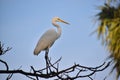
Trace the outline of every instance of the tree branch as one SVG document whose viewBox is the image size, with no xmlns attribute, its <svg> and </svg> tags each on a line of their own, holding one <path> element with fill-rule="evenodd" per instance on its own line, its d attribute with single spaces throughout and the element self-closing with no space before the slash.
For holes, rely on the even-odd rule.
<svg viewBox="0 0 120 80">
<path fill-rule="evenodd" d="M 65 80 L 71 79 L 69 80 L 71 80 L 79 78 L 83 78 L 87 77 L 92 80 L 91 77 L 92 75 L 98 72 L 105 70 L 110 64 L 110 62 L 106 63 L 104 63 L 101 65 L 94 68 L 95 67 L 90 67 L 82 66 L 78 64 L 75 64 L 72 66 L 63 70 L 57 71 L 59 70 L 58 67 L 54 68 L 55 67 L 51 62 L 52 66 L 48 66 L 54 69 L 52 71 L 48 73 L 44 73 L 44 70 L 46 70 L 46 68 L 39 70 L 35 70 L 33 66 L 31 66 L 31 69 L 34 71 L 32 72 L 27 72 L 23 70 L 9 70 L 9 68 L 6 70 L 0 70 L 0 74 L 16 74 L 17 73 L 22 74 L 28 77 L 28 78 L 32 78 L 33 80 L 33 77 L 36 77 L 36 80 L 39 80 L 39 78 L 49 78 L 58 77 L 58 79 Z M 74 76 L 69 76 L 70 73 L 77 71 L 78 69 L 78 73 Z M 81 74 L 83 73 L 86 72 L 86 74 L 84 75 Z M 1 59 L 0 61 L 1 63 Z"/>
<path fill-rule="evenodd" d="M 102 64 L 96 67 L 89 67 L 83 66 L 79 64 L 74 64 L 71 66 L 65 69 L 61 70 L 59 68 L 59 63 L 62 58 L 59 59 L 53 63 L 51 63 L 51 59 L 47 56 L 49 55 L 45 55 L 46 64 L 47 64 L 45 68 L 39 70 L 35 70 L 35 69 L 32 65 L 30 71 L 25 71 L 20 68 L 15 70 L 9 70 L 9 66 L 8 66 L 7 62 L 4 61 L 0 59 L 0 62 L 5 65 L 6 69 L 4 70 L 0 70 L 0 74 L 9 74 L 7 78 L 5 79 L 10 80 L 12 78 L 13 74 L 17 74 L 18 73 L 23 75 L 29 78 L 30 79 L 35 80 L 39 80 L 39 78 L 58 78 L 55 80 L 73 80 L 79 78 L 86 78 L 86 77 L 90 79 L 90 80 L 94 80 L 92 79 L 92 75 L 96 74 L 95 73 L 105 70 L 108 66 L 109 68 L 109 66 L 111 62 L 106 63 L 105 61 L 103 64 Z M 0 55 L 3 55 L 4 54 L 12 48 L 7 47 L 9 48 L 5 49 L 4 49 L 2 44 L 1 43 L 0 41 L 0 53 L 1 51 Z M 71 74 L 74 73 L 74 74 L 72 77 Z"/>
<path fill-rule="evenodd" d="M 12 49 L 11 47 L 7 47 L 7 49 L 2 48 L 4 47 L 4 43 L 3 45 L 0 40 L 0 56 L 4 54 Z"/>
</svg>

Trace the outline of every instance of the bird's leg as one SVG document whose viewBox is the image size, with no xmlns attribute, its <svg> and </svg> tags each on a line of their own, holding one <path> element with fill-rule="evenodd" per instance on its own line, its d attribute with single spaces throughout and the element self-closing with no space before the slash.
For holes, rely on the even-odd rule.
<svg viewBox="0 0 120 80">
<path fill-rule="evenodd" d="M 45 53 L 45 57 L 46 65 L 46 72 L 48 75 L 48 66 L 49 68 L 48 61 L 48 54 L 49 50 L 47 49 Z"/>
<path fill-rule="evenodd" d="M 48 75 L 48 70 L 49 68 L 50 72 L 52 72 L 49 64 L 50 64 L 50 61 L 48 56 L 49 50 L 50 49 L 47 49 L 45 54 L 46 66 L 46 70 L 47 68 L 46 72 Z"/>
<path fill-rule="evenodd" d="M 48 48 L 47 51 L 47 65 L 50 72 L 52 72 L 50 66 L 51 64 L 48 56 L 49 50 Z"/>
</svg>

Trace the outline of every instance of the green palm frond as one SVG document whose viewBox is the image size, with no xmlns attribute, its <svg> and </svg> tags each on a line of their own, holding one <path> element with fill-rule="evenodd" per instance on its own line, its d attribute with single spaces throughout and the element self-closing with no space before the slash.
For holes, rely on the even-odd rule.
<svg viewBox="0 0 120 80">
<path fill-rule="evenodd" d="M 105 4 L 105 5 L 100 8 L 101 12 L 96 15 L 98 18 L 98 20 L 100 23 L 97 29 L 98 37 L 98 38 L 102 39 L 102 43 L 106 45 L 107 48 L 110 53 L 110 59 L 111 57 L 114 61 L 114 65 L 115 64 L 113 68 L 114 69 L 118 70 L 117 71 L 117 79 L 120 75 L 120 5 L 119 3 L 118 7 L 116 7 Z"/>
</svg>

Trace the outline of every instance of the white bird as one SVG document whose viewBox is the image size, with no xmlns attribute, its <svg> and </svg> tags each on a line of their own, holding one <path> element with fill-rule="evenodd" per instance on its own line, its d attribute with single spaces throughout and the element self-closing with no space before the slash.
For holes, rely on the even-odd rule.
<svg viewBox="0 0 120 80">
<path fill-rule="evenodd" d="M 64 21 L 65 20 L 62 20 L 58 17 L 54 17 L 52 20 L 52 24 L 57 28 L 57 32 L 55 29 L 50 29 L 43 34 L 39 40 L 34 50 L 34 55 L 38 55 L 40 52 L 45 50 L 45 51 L 49 50 L 49 49 L 58 38 L 60 37 L 62 29 L 61 28 L 58 24 L 55 23 L 58 22 L 62 22 L 66 24 L 70 24 L 69 23 Z"/>
</svg>

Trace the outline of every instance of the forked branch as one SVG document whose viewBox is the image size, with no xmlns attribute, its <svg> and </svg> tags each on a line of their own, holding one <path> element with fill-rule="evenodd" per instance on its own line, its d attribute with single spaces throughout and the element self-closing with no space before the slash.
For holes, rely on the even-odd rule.
<svg viewBox="0 0 120 80">
<path fill-rule="evenodd" d="M 83 78 L 87 77 L 92 80 L 93 80 L 91 76 L 98 72 L 105 70 L 110 64 L 110 62 L 106 63 L 105 62 L 99 66 L 95 67 L 90 67 L 82 66 L 79 64 L 75 64 L 72 66 L 68 68 L 61 70 L 60 71 L 58 65 L 61 59 L 62 58 L 58 59 L 55 63 L 51 63 L 49 60 L 49 65 L 51 66 L 47 66 L 52 69 L 50 71 L 48 68 L 49 72 L 47 73 L 46 74 L 47 67 L 39 70 L 35 70 L 35 69 L 32 65 L 31 68 L 32 71 L 25 72 L 27 71 L 16 69 L 18 70 L 9 70 L 8 64 L 7 66 L 6 64 L 8 63 L 3 63 L 1 59 L 0 62 L 1 62 L 6 65 L 6 68 L 8 69 L 4 70 L 0 70 L 0 74 L 13 74 L 9 76 L 12 77 L 14 73 L 15 74 L 17 73 L 22 74 L 31 79 L 35 80 L 39 80 L 41 78 L 52 78 L 54 77 L 61 80 L 73 80 L 79 78 Z M 75 76 L 71 76 L 69 75 L 73 73 L 77 73 L 75 74 L 73 75 Z M 56 66 L 57 64 L 57 68 Z M 84 72 L 84 76 L 83 74 Z"/>
<path fill-rule="evenodd" d="M 23 75 L 31 79 L 32 80 L 39 80 L 41 78 L 55 78 L 57 80 L 73 80 L 79 78 L 90 78 L 88 79 L 93 80 L 92 75 L 93 75 L 98 72 L 105 70 L 110 64 L 111 62 L 106 63 L 105 61 L 103 64 L 102 64 L 96 67 L 89 67 L 83 66 L 79 64 L 74 64 L 71 66 L 62 70 L 60 70 L 59 66 L 59 62 L 60 62 L 62 58 L 59 59 L 52 63 L 50 58 L 48 56 L 47 54 L 45 58 L 47 64 L 45 68 L 38 70 L 37 70 L 32 66 L 29 67 L 31 68 L 30 71 L 26 71 L 21 69 L 21 68 L 15 70 L 11 70 L 9 69 L 9 65 L 7 64 L 8 63 L 0 59 L 0 62 L 5 65 L 5 68 L 7 69 L 1 70 L 0 68 L 0 74 L 9 74 L 6 79 L 9 80 L 11 79 L 13 75 L 18 73 Z M 9 48 L 5 49 L 4 49 L 2 44 L 1 43 L 0 41 L 0 51 L 1 49 L 0 53 L 1 52 L 0 54 L 2 55 L 4 54 L 12 48 L 7 47 Z M 74 74 L 72 77 L 71 74 Z"/>
</svg>

